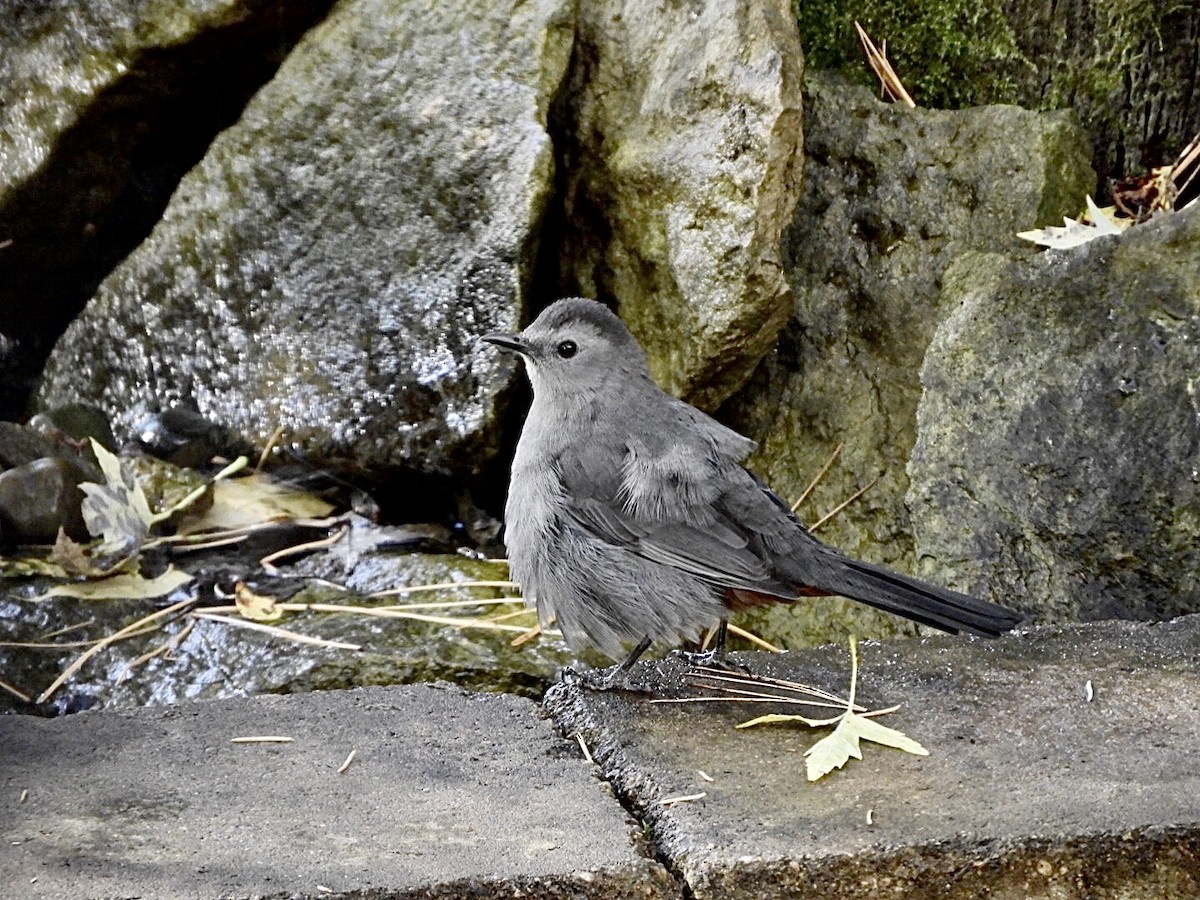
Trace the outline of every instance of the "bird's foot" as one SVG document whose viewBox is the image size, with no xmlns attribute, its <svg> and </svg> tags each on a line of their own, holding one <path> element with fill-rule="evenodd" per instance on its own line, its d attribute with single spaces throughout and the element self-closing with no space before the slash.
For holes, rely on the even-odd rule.
<svg viewBox="0 0 1200 900">
<path fill-rule="evenodd" d="M 750 674 L 749 669 L 744 666 L 728 660 L 723 651 L 715 649 L 699 652 L 677 651 L 680 657 L 690 668 L 708 668 L 745 674 Z"/>
</svg>

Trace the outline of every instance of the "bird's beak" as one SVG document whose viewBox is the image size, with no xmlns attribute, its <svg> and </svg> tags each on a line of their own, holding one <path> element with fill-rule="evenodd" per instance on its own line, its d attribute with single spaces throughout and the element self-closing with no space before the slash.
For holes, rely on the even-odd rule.
<svg viewBox="0 0 1200 900">
<path fill-rule="evenodd" d="M 497 332 L 493 332 L 481 336 L 480 340 L 497 346 L 501 348 L 523 354 L 528 352 L 528 348 L 519 334 L 514 334 Z"/>
</svg>

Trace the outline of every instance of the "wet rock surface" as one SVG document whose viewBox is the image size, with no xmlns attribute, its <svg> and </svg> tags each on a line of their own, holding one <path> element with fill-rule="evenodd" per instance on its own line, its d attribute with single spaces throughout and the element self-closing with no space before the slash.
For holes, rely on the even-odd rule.
<svg viewBox="0 0 1200 900">
<path fill-rule="evenodd" d="M 7 683 L 35 699 L 90 645 L 189 595 L 196 601 L 146 633 L 108 645 L 39 706 L 0 694 L 0 709 L 59 714 L 99 708 L 166 705 L 182 702 L 447 680 L 478 691 L 506 692 L 538 698 L 562 667 L 581 664 L 558 636 L 544 635 L 511 645 L 537 621 L 533 613 L 519 614 L 520 606 L 491 604 L 506 594 L 498 588 L 454 586 L 469 581 L 506 582 L 507 566 L 452 553 L 419 553 L 405 548 L 411 529 L 376 527 L 355 516 L 350 532 L 334 545 L 264 571 L 259 558 L 296 545 L 323 539 L 338 529 L 278 528 L 237 545 L 204 552 L 152 553 L 142 568 L 156 575 L 170 563 L 197 577 L 185 590 L 165 599 L 33 599 L 58 583 L 50 579 L 0 579 L 0 659 Z M 252 592 L 281 603 L 309 605 L 306 609 L 290 610 L 266 624 L 288 631 L 289 636 L 255 630 L 259 624 L 231 608 L 239 581 Z M 439 590 L 404 593 L 404 587 L 442 585 Z M 367 597 L 375 591 L 393 591 L 389 596 Z M 601 658 L 588 653 L 586 661 L 602 664 Z M 410 605 L 393 613 L 381 608 Z"/>
<path fill-rule="evenodd" d="M 1073 620 L 1118 617 L 1160 618 L 1200 610 L 1200 501 L 1196 490 L 1200 459 L 1200 420 L 1194 375 L 1200 364 L 1200 210 L 1194 209 L 1139 226 L 1116 238 L 1101 239 L 1070 253 L 1050 253 L 1021 264 L 986 255 L 964 256 L 947 272 L 943 302 L 955 310 L 939 327 L 921 374 L 925 391 L 918 412 L 918 437 L 909 468 L 914 532 L 927 570 L 1048 619 Z"/>
<path fill-rule="evenodd" d="M 533 4 L 395 4 L 360 0 L 342 5 L 310 33 L 181 184 L 151 237 L 114 271 L 58 344 L 46 374 L 40 402 L 87 399 L 115 412 L 118 434 L 131 429 L 133 400 L 183 401 L 260 446 L 280 426 L 288 443 L 317 464 L 347 464 L 376 473 L 478 476 L 498 451 L 500 402 L 515 379 L 513 363 L 476 346 L 479 333 L 517 326 L 536 253 L 537 229 L 552 179 L 553 157 L 545 129 L 547 108 L 566 67 L 571 41 L 571 6 L 547 0 Z"/>
<path fill-rule="evenodd" d="M 788 287 L 779 269 L 779 239 L 798 197 L 802 138 L 801 91 L 802 54 L 794 15 L 785 1 L 717 2 L 700 5 L 580 3 L 575 52 L 560 117 L 566 235 L 559 265 L 566 292 L 617 303 L 622 317 L 647 350 L 652 372 L 665 389 L 711 409 L 740 385 L 772 343 L 788 311 Z"/>
<path fill-rule="evenodd" d="M 182 175 L 198 161 L 216 132 L 232 123 L 247 100 L 270 77 L 300 35 L 332 5 L 328 0 L 301 0 L 283 5 L 263 0 L 193 0 L 165 5 L 109 0 L 80 4 L 65 0 L 7 5 L 0 21 L 0 285 L 0 399 L 0 416 L 21 415 L 33 382 L 55 338 L 82 307 L 106 273 L 146 236 Z"/>
</svg>

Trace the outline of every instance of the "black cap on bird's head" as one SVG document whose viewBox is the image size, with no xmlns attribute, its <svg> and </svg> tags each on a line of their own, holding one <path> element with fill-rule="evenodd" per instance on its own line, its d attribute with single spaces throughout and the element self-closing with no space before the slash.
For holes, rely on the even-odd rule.
<svg viewBox="0 0 1200 900">
<path fill-rule="evenodd" d="M 571 388 L 600 383 L 614 370 L 640 375 L 647 374 L 644 353 L 623 322 L 602 303 L 582 298 L 566 298 L 551 304 L 521 333 L 490 333 L 482 336 L 481 340 L 520 354 L 525 361 L 535 391 L 552 386 Z"/>
</svg>

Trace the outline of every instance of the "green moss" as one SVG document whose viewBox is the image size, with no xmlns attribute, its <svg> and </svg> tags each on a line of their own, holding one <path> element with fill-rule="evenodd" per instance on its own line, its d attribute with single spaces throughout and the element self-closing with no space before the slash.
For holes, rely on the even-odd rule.
<svg viewBox="0 0 1200 900">
<path fill-rule="evenodd" d="M 886 40 L 888 57 L 917 104 L 927 107 L 957 108 L 990 103 L 1014 102 L 1017 95 L 1015 71 L 1029 65 L 1016 46 L 1016 40 L 998 0 L 869 0 L 797 2 L 795 6 L 808 67 L 816 69 L 836 69 L 862 84 L 878 84 L 864 60 L 853 22 L 859 21 L 877 46 Z"/>
</svg>

